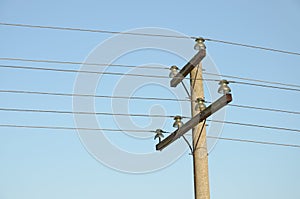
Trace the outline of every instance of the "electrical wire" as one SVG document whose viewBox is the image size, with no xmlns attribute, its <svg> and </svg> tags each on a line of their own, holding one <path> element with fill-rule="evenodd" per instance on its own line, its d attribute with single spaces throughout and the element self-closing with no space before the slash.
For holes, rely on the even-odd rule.
<svg viewBox="0 0 300 199">
<path fill-rule="evenodd" d="M 216 139 L 228 141 L 242 142 L 258 144 L 268 145 L 272 145 L 286 147 L 300 148 L 300 145 L 292 144 L 277 143 L 273 142 L 259 141 L 244 139 L 231 138 L 221 137 L 211 136 L 207 136 L 208 139 Z"/>
<path fill-rule="evenodd" d="M 75 28 L 62 27 L 44 26 L 37 26 L 25 24 L 18 24 L 0 23 L 0 25 L 13 26 L 50 29 L 79 31 L 90 32 L 106 33 L 113 34 L 123 34 L 139 36 L 147 36 L 166 37 L 171 38 L 192 39 L 196 39 L 197 37 L 176 36 L 168 35 L 155 34 L 139 33 L 130 33 L 114 31 L 100 30 L 85 29 Z M 62 127 L 33 126 L 17 125 L 2 125 L 1 123 L 0 127 L 7 127 L 30 128 L 56 129 L 67 130 L 93 130 L 97 131 L 101 130 L 108 131 L 116 131 L 139 132 L 151 132 L 155 133 L 155 131 L 128 130 L 112 129 L 102 129 L 84 128 Z M 226 41 L 213 39 L 209 38 L 205 38 L 205 40 L 215 42 L 245 47 L 282 53 L 294 55 L 300 55 L 300 53 L 269 48 L 258 46 Z M 300 145 L 283 144 L 279 143 L 260 141 L 230 138 L 219 137 L 207 136 L 207 138 L 224 140 L 231 141 L 245 142 L 271 145 L 293 147 L 300 148 Z M 266 126 L 265 125 L 249 124 L 235 122 L 211 120 L 209 121 L 231 124 L 272 129 L 281 130 L 300 132 L 300 130 L 296 129 L 291 129 L 287 128 Z M 299 112 L 288 111 L 276 109 L 272 109 L 256 107 L 251 106 L 235 105 L 231 104 L 230 106 L 234 106 L 243 108 L 247 108 L 280 112 L 299 114 Z M 274 88 L 287 90 L 300 91 L 300 89 L 294 89 L 279 87 L 241 82 L 232 81 L 231 83 L 235 83 Z M 284 86 L 296 87 L 300 87 L 299 85 L 286 84 L 284 83 L 259 80 L 247 79 L 250 81 L 258 81 L 266 83 L 283 85 Z M 112 115 L 131 116 L 147 116 L 140 114 L 114 114 Z M 60 111 L 60 113 L 89 114 L 86 112 L 75 112 Z M 137 67 L 135 66 L 114 64 L 109 66 L 132 67 Z M 160 117 L 160 115 L 147 115 L 150 117 Z M 153 69 L 155 67 L 141 67 L 139 68 L 149 68 Z M 156 68 L 159 69 L 169 69 L 166 67 Z M 243 79 L 246 80 L 246 78 L 236 77 L 235 78 Z M 158 100 L 171 100 L 169 99 L 160 99 Z M 159 99 L 157 98 L 147 98 L 150 99 Z M 172 116 L 163 116 L 166 117 L 174 117 Z M 39 93 L 35 91 L 34 94 Z M 143 99 L 141 98 L 134 98 L 137 99 Z M 30 110 L 33 111 L 39 111 L 37 110 Z M 73 64 L 75 63 L 67 63 L 69 64 Z M 110 64 L 104 64 L 106 66 Z M 75 96 L 72 93 L 71 96 Z M 133 100 L 133 97 L 129 98 Z M 183 101 L 189 101 L 188 99 Z M 95 65 L 100 65 L 98 64 L 92 64 Z M 63 62 L 65 64 L 68 62 Z M 224 75 L 220 75 L 224 77 Z M 40 94 L 43 92 L 39 92 Z M 13 110 L 16 111 L 16 109 Z"/>
<path fill-rule="evenodd" d="M 41 113 L 45 113 L 64 114 L 72 114 L 77 115 L 75 114 L 92 115 L 100 115 L 117 116 L 121 116 L 140 117 L 152 117 L 167 118 L 171 118 L 175 117 L 173 115 L 169 115 L 145 114 L 141 114 L 131 113 L 133 114 L 125 113 L 117 113 L 99 112 L 79 112 L 69 111 L 55 110 L 51 110 L 33 109 L 27 109 L 9 108 L 0 108 L 0 111 L 13 112 L 24 112 Z M 182 118 L 190 118 L 188 117 L 182 116 Z"/>
<path fill-rule="evenodd" d="M 151 75 L 135 74 L 126 73 L 108 72 L 89 71 L 85 70 L 73 70 L 67 69 L 69 70 L 64 69 L 60 69 L 48 68 L 40 67 L 22 66 L 21 66 L 3 65 L 0 65 L 0 68 L 8 68 L 17 69 L 34 70 L 50 71 L 55 72 L 62 72 L 79 73 L 83 73 L 96 74 L 109 75 L 126 76 L 144 77 L 155 78 L 170 78 L 166 76 Z"/>
<path fill-rule="evenodd" d="M 189 154 L 193 154 L 193 149 L 191 145 L 185 136 L 186 135 L 182 135 L 182 137 L 187 144 L 189 148 L 191 153 Z"/>
<path fill-rule="evenodd" d="M 119 67 L 132 68 L 136 68 L 155 69 L 165 69 L 169 70 L 169 68 L 160 66 L 161 67 L 155 66 L 141 66 L 133 65 L 117 64 L 99 63 L 92 63 L 86 62 L 88 63 L 82 62 L 66 61 L 52 60 L 48 60 L 32 59 L 18 58 L 4 57 L 0 57 L 0 60 L 5 61 L 18 61 L 27 62 L 40 63 L 59 64 L 77 65 L 96 66 L 110 66 Z"/>
<path fill-rule="evenodd" d="M 259 87 L 269 88 L 278 89 L 284 90 L 295 91 L 299 92 L 300 90 L 300 89 L 292 88 L 283 87 L 275 86 L 268 85 L 258 84 L 245 82 L 235 81 L 229 81 L 229 83 L 234 83 L 247 85 Z"/>
<path fill-rule="evenodd" d="M 23 66 L 3 65 L 1 63 L 0 68 L 18 69 L 27 70 L 38 70 L 45 71 L 73 73 L 83 73 L 96 74 L 109 75 L 126 76 L 139 77 L 156 78 L 169 79 L 169 77 L 168 76 L 154 75 L 134 74 L 130 73 L 108 72 L 100 72 L 96 71 L 80 70 L 62 69 L 58 69 L 41 67 Z M 252 86 L 268 88 L 285 90 L 288 91 L 295 91 L 300 92 L 300 89 L 283 87 L 266 85 L 264 84 L 258 84 L 250 83 L 246 82 L 234 81 L 229 80 L 230 83 L 234 83 L 248 85 Z M 215 79 L 210 79 L 206 78 L 204 79 L 196 79 L 198 80 L 219 82 L 221 80 Z M 185 85 L 183 85 L 187 93 L 188 93 L 187 89 Z M 185 79 L 189 79 L 191 78 L 187 78 Z"/>
<path fill-rule="evenodd" d="M 93 71 L 81 70 L 63 69 L 58 69 L 41 67 L 23 66 L 4 65 L 0 64 L 0 68 L 18 69 L 31 70 L 51 71 L 53 72 L 80 73 L 96 74 L 107 75 L 126 76 L 139 77 L 156 78 L 169 79 L 169 77 L 167 76 L 153 75 L 135 74 L 129 73 L 111 72 L 105 72 Z M 218 81 L 220 80 L 214 79 L 202 79 L 200 80 L 209 81 Z M 201 79 L 196 79 L 199 80 Z M 187 79 L 189 79 L 188 77 Z"/>
<path fill-rule="evenodd" d="M 137 132 L 144 133 L 155 133 L 155 131 L 147 130 L 135 130 L 131 129 L 123 130 L 119 129 L 103 128 L 91 128 L 73 127 L 53 126 L 45 126 L 25 125 L 5 124 L 0 124 L 1 129 L 2 128 L 21 128 L 36 129 L 40 129 L 59 130 L 78 130 L 95 131 L 99 131 L 118 132 L 134 132 L 139 133 Z M 250 140 L 242 139 L 230 138 L 211 136 L 207 136 L 208 139 L 216 139 L 228 141 L 242 142 L 249 143 L 278 146 L 287 147 L 300 148 L 300 145 L 292 144 L 287 144 L 271 142 L 261 141 Z"/>
<path fill-rule="evenodd" d="M 299 115 L 300 113 L 299 111 L 293 111 L 278 109 L 267 108 L 259 107 L 244 105 L 232 104 L 228 104 L 228 106 L 242 108 L 250 109 L 261 110 L 266 111 L 277 112 L 290 114 L 294 114 Z"/>
<path fill-rule="evenodd" d="M 167 115 L 149 114 L 141 114 L 131 113 L 133 114 L 125 113 L 118 113 L 98 112 L 76 112 L 70 111 L 52 110 L 32 109 L 28 109 L 8 108 L 0 108 L 0 111 L 13 112 L 24 112 L 29 113 L 27 112 L 38 113 L 44 113 L 65 114 L 75 114 L 96 115 L 117 116 L 143 117 L 149 117 L 168 118 L 172 118 L 175 116 L 171 115 Z M 277 130 L 286 131 L 296 132 L 300 132 L 300 129 L 296 129 L 281 127 L 262 125 L 255 124 L 249 123 L 244 123 L 228 121 L 211 120 L 207 120 L 207 121 L 221 123 L 235 125 L 251 127 L 261 128 Z M 182 116 L 182 118 L 186 119 L 190 119 L 190 117 L 186 116 Z"/>
<path fill-rule="evenodd" d="M 164 98 L 133 96 L 130 97 L 126 96 L 120 96 L 100 95 L 81 94 L 71 93 L 67 93 L 47 92 L 34 91 L 18 90 L 1 90 L 0 88 L 0 93 L 22 94 L 45 95 L 54 96 L 77 97 L 75 96 L 84 97 L 105 98 L 110 99 L 119 99 L 140 100 L 146 100 L 167 101 L 171 101 L 175 102 L 180 101 L 185 102 L 189 102 L 192 100 L 188 99 Z M 283 113 L 291 114 L 300 115 L 300 111 L 294 111 L 278 109 L 269 108 L 252 106 L 246 105 L 232 104 L 228 104 L 228 106 L 247 109 L 251 109 L 258 110 Z M 211 102 L 206 101 L 206 102 L 211 103 Z"/>
<path fill-rule="evenodd" d="M 93 29 L 75 28 L 67 27 L 49 26 L 34 25 L 24 24 L 8 23 L 0 22 L 0 25 L 7 26 L 21 27 L 32 28 L 46 29 L 61 30 L 73 31 L 90 32 L 97 33 L 116 34 L 120 34 L 137 36 L 160 37 L 170 38 L 185 39 L 192 39 L 194 38 L 186 36 L 170 35 L 159 34 L 141 33 L 124 32 L 118 31 L 113 31 L 105 30 Z"/>
<path fill-rule="evenodd" d="M 95 63 L 89 63 L 79 62 L 69 61 L 49 60 L 27 59 L 21 58 L 20 58 L 19 58 L 0 57 L 0 60 L 7 61 L 19 61 L 26 62 L 41 63 L 60 64 L 80 65 L 99 66 L 110 66 L 119 67 L 136 68 L 155 69 L 162 69 L 169 70 L 169 67 L 149 66 L 126 65 L 122 64 L 115 64 Z M 214 73 L 206 72 L 204 70 L 203 74 L 229 78 L 242 80 L 262 83 L 279 85 L 284 86 L 300 88 L 300 85 L 283 83 L 281 82 L 269 81 L 257 79 L 241 77 L 229 75 L 222 75 Z"/>
<path fill-rule="evenodd" d="M 62 96 L 73 97 L 77 96 L 82 97 L 90 97 L 101 98 L 116 99 L 120 99 L 139 100 L 149 100 L 168 101 L 175 101 L 173 102 L 180 101 L 190 101 L 190 99 L 184 99 L 166 98 L 147 97 L 133 96 L 130 97 L 126 96 L 118 96 L 100 95 L 81 94 L 64 93 L 50 92 L 31 91 L 17 90 L 0 90 L 0 93 L 4 93 L 23 94 L 34 94 L 41 95 L 58 96 Z"/>
<path fill-rule="evenodd" d="M 270 126 L 265 125 L 261 125 L 249 123 L 244 123 L 228 121 L 211 120 L 206 120 L 209 121 L 218 123 L 222 123 L 235 125 L 251 127 L 261 128 L 277 130 L 287 131 L 296 132 L 300 132 L 300 129 L 294 129 L 282 127 Z"/>
<path fill-rule="evenodd" d="M 60 30 L 69 31 L 74 31 L 89 32 L 96 33 L 117 34 L 130 35 L 137 36 L 158 37 L 166 38 L 185 39 L 192 39 L 194 40 L 200 37 L 190 36 L 186 36 L 170 35 L 160 34 L 140 33 L 125 32 L 117 31 L 116 31 L 103 30 L 95 29 L 73 28 L 69 27 L 47 26 L 37 25 L 24 24 L 0 22 L 0 25 L 4 26 L 21 27 L 31 28 L 46 29 Z M 289 51 L 272 48 L 265 47 L 240 43 L 210 38 L 204 38 L 206 41 L 219 43 L 237 46 L 262 50 L 274 52 L 300 56 L 300 53 L 296 52 Z"/>
<path fill-rule="evenodd" d="M 126 129 L 126 130 L 106 128 L 93 128 L 73 127 L 54 126 L 37 126 L 23 125 L 5 124 L 0 124 L 0 127 L 7 128 L 22 128 L 39 129 L 45 129 L 62 130 L 84 130 L 99 131 L 103 131 L 120 132 L 134 132 L 155 133 L 155 131 L 147 130 L 140 130 Z"/>
<path fill-rule="evenodd" d="M 245 44 L 234 42 L 227 41 L 214 39 L 209 38 L 205 38 L 206 41 L 208 41 L 220 43 L 227 44 L 231 45 L 244 47 L 248 48 L 252 48 L 262 50 L 275 52 L 287 54 L 291 55 L 295 55 L 300 56 L 300 53 L 296 52 L 289 51 L 276 49 L 275 48 L 271 48 L 265 47 L 254 45 Z"/>
<path fill-rule="evenodd" d="M 207 72 L 203 71 L 203 74 L 215 76 L 229 78 L 243 80 L 247 81 L 258 82 L 262 83 L 278 85 L 292 87 L 300 88 L 300 85 L 293 84 L 289 84 L 280 82 L 270 81 L 263 80 L 250 78 L 241 77 L 230 75 L 226 75 L 222 74 L 222 75 L 214 73 Z"/>
</svg>

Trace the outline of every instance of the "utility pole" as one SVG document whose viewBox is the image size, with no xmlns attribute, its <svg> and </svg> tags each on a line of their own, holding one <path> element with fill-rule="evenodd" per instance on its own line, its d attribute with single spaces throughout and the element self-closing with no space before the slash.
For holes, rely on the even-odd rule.
<svg viewBox="0 0 300 199">
<path fill-rule="evenodd" d="M 202 66 L 201 61 L 206 55 L 206 48 L 203 37 L 196 39 L 195 50 L 198 50 L 197 54 L 178 72 L 178 67 L 173 65 L 170 69 L 170 77 L 173 79 L 169 82 L 171 87 L 176 87 L 179 83 L 183 83 L 183 79 L 190 73 L 191 102 L 191 108 L 192 118 L 185 123 L 181 122 L 181 116 L 174 116 L 175 123 L 172 126 L 178 128 L 167 137 L 159 142 L 156 146 L 156 150 L 162 150 L 180 138 L 186 133 L 192 129 L 193 136 L 192 147 L 188 141 L 184 138 L 190 147 L 193 156 L 194 176 L 194 181 L 195 199 L 210 199 L 208 167 L 208 158 L 206 136 L 205 122 L 207 118 L 225 106 L 232 101 L 231 89 L 227 86 L 229 82 L 225 80 L 221 80 L 219 84 L 220 86 L 218 92 L 224 95 L 218 99 L 207 107 L 203 104 L 204 100 L 203 79 L 202 74 Z M 159 137 L 163 131 L 161 129 L 157 129 L 155 138 Z"/>
<path fill-rule="evenodd" d="M 195 199 L 210 199 L 209 183 L 208 166 L 208 156 L 206 138 L 206 134 L 205 121 L 201 121 L 198 125 L 194 127 L 192 131 L 193 137 L 193 154 L 194 184 L 194 189 Z M 204 95 L 202 71 L 202 63 L 198 63 L 198 69 L 196 66 L 190 73 L 191 100 L 192 98 L 191 105 L 192 118 L 200 112 L 195 109 L 196 103 L 196 98 L 200 98 L 204 99 Z"/>
</svg>

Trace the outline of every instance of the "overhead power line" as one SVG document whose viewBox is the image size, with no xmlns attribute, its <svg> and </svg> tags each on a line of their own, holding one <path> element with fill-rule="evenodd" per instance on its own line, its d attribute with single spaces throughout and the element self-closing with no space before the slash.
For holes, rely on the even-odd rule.
<svg viewBox="0 0 300 199">
<path fill-rule="evenodd" d="M 25 70 L 34 70 L 47 71 L 56 72 L 75 73 L 85 73 L 94 74 L 109 75 L 126 76 L 139 77 L 156 78 L 169 79 L 169 76 L 155 75 L 135 74 L 131 73 L 109 72 L 104 72 L 84 70 L 63 69 L 49 68 L 42 67 L 22 66 L 8 65 L 4 65 L 0 64 L 0 68 L 18 69 Z M 230 83 L 242 84 L 247 85 L 259 87 L 277 89 L 291 91 L 295 91 L 300 92 L 300 89 L 294 88 L 283 87 L 267 85 L 265 84 L 260 84 L 245 82 L 237 81 L 233 81 L 229 80 Z M 218 82 L 221 80 L 215 79 L 211 79 L 205 78 L 204 81 L 213 81 Z M 185 89 L 186 91 L 186 87 L 184 87 Z M 186 78 L 189 79 L 191 78 Z"/>
<path fill-rule="evenodd" d="M 253 109 L 266 111 L 277 112 L 285 113 L 290 114 L 294 114 L 299 115 L 300 113 L 299 111 L 294 111 L 279 109 L 268 108 L 262 107 L 250 106 L 246 105 L 230 104 L 229 105 L 229 106 L 234 107 L 242 108 Z"/>
<path fill-rule="evenodd" d="M 214 39 L 209 38 L 205 38 L 205 40 L 219 43 L 227 44 L 231 45 L 244 47 L 257 49 L 262 50 L 275 52 L 287 54 L 300 56 L 300 53 L 299 52 L 295 52 L 283 50 L 272 48 L 265 47 L 254 45 L 245 44 L 234 42 L 227 41 Z"/>
<path fill-rule="evenodd" d="M 71 111 L 53 110 L 32 109 L 28 109 L 8 108 L 0 108 L 0 111 L 14 112 L 39 113 L 44 113 L 65 114 L 70 114 L 97 115 L 116 116 L 137 117 L 145 117 L 152 118 L 150 117 L 167 118 L 172 118 L 175 116 L 173 115 L 166 115 L 152 114 L 124 113 L 119 113 L 99 112 L 75 112 Z M 207 120 L 207 121 L 221 123 L 235 125 L 251 127 L 260 128 L 271 129 L 276 130 L 287 131 L 296 132 L 300 132 L 300 129 L 296 129 L 281 127 L 263 125 L 248 123 L 244 123 L 228 121 L 211 120 Z M 182 116 L 182 118 L 189 119 L 191 118 L 187 116 Z"/>
<path fill-rule="evenodd" d="M 0 93 L 24 94 L 44 95 L 55 96 L 76 97 L 76 96 L 83 97 L 105 98 L 110 99 L 118 99 L 139 100 L 148 100 L 165 101 L 169 101 L 178 102 L 176 101 L 189 102 L 190 100 L 191 99 L 170 98 L 152 97 L 130 96 L 119 96 L 101 95 L 81 94 L 71 93 L 67 93 L 47 92 L 35 91 L 15 90 L 1 90 L 0 88 Z M 283 113 L 300 115 L 300 111 L 294 111 L 278 109 L 269 108 L 252 106 L 246 105 L 232 104 L 227 105 L 230 106 L 239 108 L 252 109 L 265 111 L 278 112 Z"/>
<path fill-rule="evenodd" d="M 118 116 L 122 116 L 141 117 L 151 117 L 168 118 L 172 118 L 175 116 L 171 115 L 168 116 L 168 115 L 144 114 L 138 114 L 134 113 L 130 114 L 126 113 L 117 113 L 99 112 L 78 112 L 70 111 L 54 110 L 50 110 L 32 109 L 26 109 L 8 108 L 0 108 L 0 111 L 17 112 L 30 112 L 41 113 L 45 113 L 64 114 L 74 114 L 93 115 L 101 115 Z M 183 116 L 183 118 L 188 118 L 190 117 Z"/>
<path fill-rule="evenodd" d="M 140 130 L 126 129 L 122 130 L 120 129 L 102 128 L 91 128 L 85 127 L 87 128 L 79 127 L 73 127 L 55 126 L 39 126 L 31 125 L 33 126 L 27 125 L 23 125 L 5 124 L 0 124 L 0 127 L 7 128 L 22 128 L 39 129 L 45 129 L 62 130 L 83 130 L 98 131 L 103 130 L 101 131 L 119 132 L 130 132 L 151 133 L 155 133 L 155 131 L 149 130 Z"/>
<path fill-rule="evenodd" d="M 34 25 L 26 24 L 10 23 L 0 22 L 0 25 L 4 26 L 21 27 L 27 28 L 46 29 L 58 30 L 67 31 L 72 31 L 89 32 L 96 33 L 117 34 L 130 35 L 137 36 L 158 37 L 166 38 L 185 39 L 196 39 L 200 37 L 190 36 L 184 36 L 172 35 L 160 34 L 140 33 L 127 32 L 115 31 L 104 30 L 94 29 L 76 28 L 66 27 L 52 26 Z M 225 44 L 230 45 L 239 46 L 243 47 L 256 49 L 281 53 L 293 55 L 298 55 L 299 57 L 300 53 L 299 52 L 295 52 L 283 50 L 272 48 L 265 47 L 240 43 L 222 40 L 210 38 L 203 38 L 207 41 Z"/>
<path fill-rule="evenodd" d="M 119 67 L 132 68 L 136 68 L 155 69 L 168 69 L 169 71 L 169 67 L 155 66 L 140 66 L 134 65 L 118 64 L 100 63 L 79 62 L 71 61 L 50 60 L 34 59 L 17 58 L 5 57 L 0 57 L 0 60 L 7 61 L 19 61 L 26 62 L 41 63 L 58 64 L 77 65 L 96 66 L 110 66 Z"/>
<path fill-rule="evenodd" d="M 235 81 L 229 81 L 230 83 L 234 83 L 247 85 L 259 87 L 270 88 L 284 90 L 295 91 L 299 92 L 300 90 L 300 89 L 294 88 L 281 87 L 277 86 L 268 85 L 262 84 L 251 83 L 247 82 Z"/>
<path fill-rule="evenodd" d="M 158 37 L 172 38 L 183 39 L 195 39 L 192 37 L 185 36 L 171 35 L 159 34 L 141 33 L 125 32 L 117 31 L 101 30 L 97 29 L 93 29 L 75 28 L 67 27 L 49 26 L 34 25 L 24 24 L 8 23 L 0 22 L 0 25 L 6 26 L 23 27 L 29 28 L 48 29 L 58 30 L 75 31 L 88 32 L 97 33 L 116 34 L 120 34 L 137 36 Z"/>
<path fill-rule="evenodd" d="M 300 148 L 300 145 L 292 144 L 288 144 L 272 142 L 260 141 L 244 139 L 231 138 L 221 137 L 211 136 L 207 136 L 207 138 L 214 139 L 216 139 L 228 141 L 242 142 L 258 144 L 269 145 L 281 146 L 285 147 L 289 147 Z"/>
<path fill-rule="evenodd" d="M 26 66 L 22 66 L 4 65 L 0 64 L 0 68 L 18 69 L 27 70 L 34 70 L 49 71 L 56 72 L 75 73 L 83 73 L 96 74 L 107 75 L 126 76 L 139 77 L 156 78 L 169 79 L 169 77 L 168 76 L 156 75 L 135 74 L 131 73 L 110 72 L 91 71 L 85 70 L 81 70 L 63 69 L 58 69 L 52 68 L 38 67 Z M 201 80 L 210 81 L 218 81 L 220 80 L 214 79 L 203 79 Z"/>
<path fill-rule="evenodd" d="M 0 124 L 1 129 L 2 128 L 21 128 L 36 129 L 40 129 L 59 130 L 78 130 L 95 131 L 100 132 L 98 131 L 118 132 L 126 132 L 145 133 L 155 133 L 155 131 L 149 130 L 137 130 L 129 129 L 125 130 L 108 128 L 87 128 L 73 127 L 53 126 L 46 126 L 24 125 L 4 124 Z M 266 145 L 270 145 L 286 147 L 300 148 L 300 145 L 292 144 L 277 143 L 273 142 L 259 141 L 244 139 L 231 138 L 223 137 L 211 136 L 207 136 L 208 139 L 216 139 L 228 141 L 242 142 L 247 143 L 261 144 Z"/>
<path fill-rule="evenodd" d="M 296 132 L 300 132 L 300 129 L 296 129 L 281 127 L 271 126 L 263 125 L 248 123 L 244 123 L 228 121 L 211 120 L 206 120 L 208 121 L 220 123 L 236 125 L 243 126 L 252 127 L 261 128 L 277 130 L 288 131 Z"/>
<path fill-rule="evenodd" d="M 111 66 L 116 67 L 135 68 L 156 69 L 160 69 L 167 70 L 171 69 L 169 67 L 157 66 L 143 66 L 133 65 L 117 64 L 97 63 L 90 63 L 69 61 L 51 60 L 30 59 L 20 58 L 0 57 L 0 60 L 7 61 L 18 61 L 27 62 L 40 63 L 61 64 L 77 65 L 98 66 Z M 300 85 L 284 83 L 280 82 L 271 81 L 256 79 L 251 78 L 241 77 L 230 75 L 226 75 L 213 73 L 207 72 L 203 72 L 203 74 L 221 77 L 224 78 L 229 78 L 242 80 L 249 81 L 258 82 L 262 83 L 278 85 L 292 87 L 300 88 Z"/>
<path fill-rule="evenodd" d="M 167 98 L 147 97 L 133 96 L 127 97 L 129 96 L 119 96 L 101 95 L 94 95 L 86 94 L 68 93 L 63 93 L 49 92 L 31 91 L 13 90 L 0 90 L 0 93 L 7 93 L 26 94 L 33 94 L 42 95 L 59 96 L 76 97 L 74 96 L 85 97 L 106 98 L 111 99 L 121 99 L 140 100 L 149 100 L 168 101 L 185 101 L 189 102 L 191 100 L 189 99 L 185 99 Z"/>
<path fill-rule="evenodd" d="M 284 83 L 280 82 L 271 81 L 256 79 L 251 78 L 241 77 L 230 75 L 226 75 L 222 74 L 222 75 L 214 73 L 207 72 L 203 72 L 203 74 L 215 76 L 220 76 L 224 78 L 229 78 L 243 80 L 247 81 L 258 82 L 262 83 L 278 85 L 292 87 L 300 88 L 300 85 Z"/>
</svg>

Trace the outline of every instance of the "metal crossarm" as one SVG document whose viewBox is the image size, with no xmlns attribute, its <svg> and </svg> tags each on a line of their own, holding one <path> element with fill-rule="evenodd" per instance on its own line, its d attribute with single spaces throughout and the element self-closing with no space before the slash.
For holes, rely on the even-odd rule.
<svg viewBox="0 0 300 199">
<path fill-rule="evenodd" d="M 156 150 L 162 150 L 169 145 L 186 133 L 198 124 L 206 119 L 211 115 L 216 112 L 220 109 L 225 106 L 232 101 L 232 95 L 230 94 L 225 94 L 201 112 L 195 116 L 181 127 L 175 131 L 166 138 L 156 145 Z"/>
<path fill-rule="evenodd" d="M 202 60 L 206 55 L 206 50 L 204 49 L 200 49 L 195 56 L 180 70 L 176 76 L 174 76 L 170 83 L 171 88 L 172 87 L 175 87 L 191 72 Z"/>
</svg>

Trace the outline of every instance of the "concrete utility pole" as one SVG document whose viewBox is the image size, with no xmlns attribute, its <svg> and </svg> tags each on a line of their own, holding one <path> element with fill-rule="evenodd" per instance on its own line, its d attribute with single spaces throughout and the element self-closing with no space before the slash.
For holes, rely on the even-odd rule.
<svg viewBox="0 0 300 199">
<path fill-rule="evenodd" d="M 191 149 L 193 155 L 194 173 L 194 181 L 195 199 L 210 199 L 208 167 L 208 155 L 207 150 L 205 122 L 207 118 L 232 101 L 232 97 L 230 93 L 230 89 L 228 86 L 228 81 L 224 80 L 220 81 L 220 87 L 218 91 L 222 96 L 207 107 L 204 106 L 204 96 L 202 72 L 202 66 L 201 61 L 206 55 L 206 49 L 203 38 L 197 38 L 195 48 L 198 52 L 177 74 L 178 66 L 171 66 L 170 78 L 171 76 L 170 87 L 175 87 L 182 82 L 185 77 L 190 73 L 191 101 L 191 106 L 192 118 L 185 123 L 181 123 L 181 116 L 174 116 L 175 121 L 173 125 L 177 129 L 166 138 L 160 141 L 156 146 L 156 150 L 162 150 L 181 137 L 190 130 L 192 129 L 193 135 L 193 143 Z M 160 136 L 162 130 L 158 129 L 156 137 Z"/>
<path fill-rule="evenodd" d="M 209 185 L 208 164 L 207 144 L 206 141 L 206 130 L 205 126 L 204 121 L 200 123 L 192 129 L 193 137 L 193 146 L 194 150 L 193 153 L 194 175 L 194 185 L 195 199 L 209 199 L 210 197 Z M 198 64 L 198 68 L 196 67 L 192 70 L 190 74 L 191 96 L 192 100 L 191 105 L 192 118 L 200 112 L 195 110 L 196 102 L 196 98 L 200 98 L 204 99 L 204 95 L 202 71 L 202 63 Z M 196 147 L 196 145 L 199 135 L 200 138 Z M 202 128 L 203 124 L 204 125 L 203 129 Z M 202 129 L 202 133 L 201 134 L 201 129 Z"/>
</svg>

